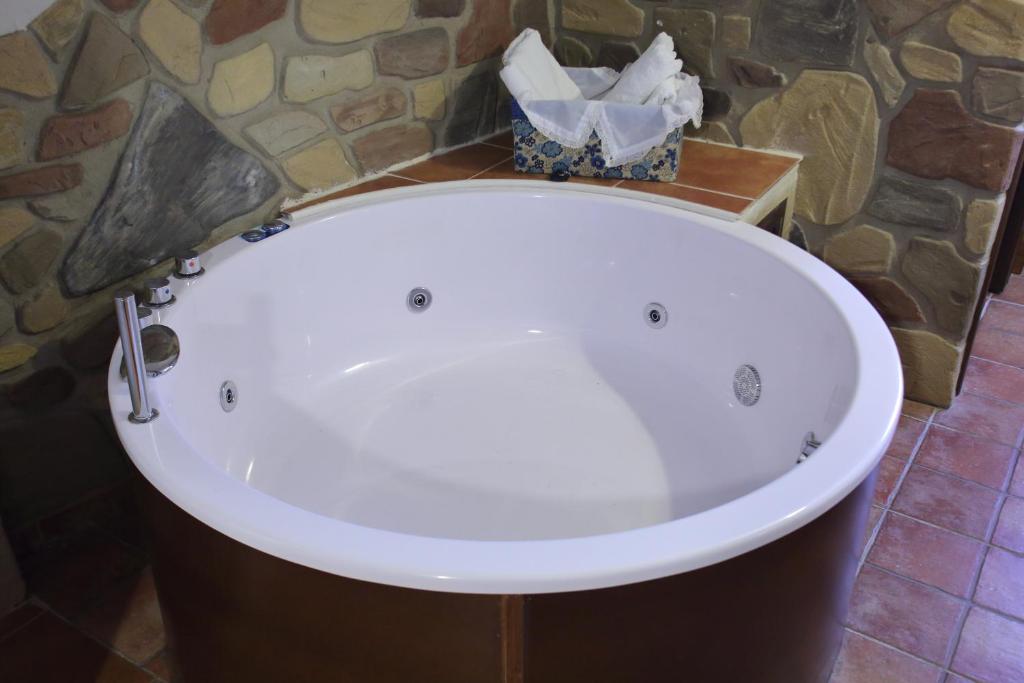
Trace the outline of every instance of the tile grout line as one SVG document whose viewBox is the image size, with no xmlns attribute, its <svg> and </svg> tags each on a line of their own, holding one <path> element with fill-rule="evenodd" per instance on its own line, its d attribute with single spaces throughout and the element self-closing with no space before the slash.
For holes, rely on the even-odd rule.
<svg viewBox="0 0 1024 683">
<path fill-rule="evenodd" d="M 31 596 L 7 614 L 13 614 L 14 611 L 25 607 L 31 605 L 39 608 L 39 612 L 30 618 L 25 622 L 19 625 L 12 630 L 8 632 L 0 639 L 0 643 L 6 641 L 35 621 L 44 614 L 48 610 L 47 606 L 43 603 L 35 596 Z"/>
<path fill-rule="evenodd" d="M 876 541 L 886 517 L 891 510 L 891 506 L 900 490 L 921 447 L 932 425 L 930 421 L 926 422 L 921 434 L 917 437 L 909 455 L 889 495 L 881 506 L 883 510 L 863 549 L 858 565 L 856 575 L 859 575 L 863 565 L 867 562 L 867 558 Z"/>
<path fill-rule="evenodd" d="M 510 156 L 499 161 L 492 165 L 477 172 L 470 176 L 467 180 L 471 179 L 475 179 L 479 176 L 492 170 L 505 163 L 514 157 Z"/>
<path fill-rule="evenodd" d="M 155 677 L 155 674 L 153 674 L 116 649 L 93 635 L 85 631 L 78 625 L 69 618 L 57 611 L 45 601 L 40 600 L 36 597 L 39 603 L 46 611 L 81 636 L 91 641 L 100 647 L 104 651 L 114 655 L 125 661 L 128 665 L 149 675 Z"/>
<path fill-rule="evenodd" d="M 746 201 L 750 204 L 755 202 L 765 195 L 763 194 L 758 197 L 749 197 L 742 195 L 720 191 L 679 182 L 671 182 L 669 184 L 694 190 L 700 191 L 732 198 L 741 199 Z"/>
<path fill-rule="evenodd" d="M 846 626 L 845 629 L 857 635 L 882 646 L 886 648 L 907 656 L 915 660 L 946 671 L 942 666 L 933 661 L 901 649 L 876 637 L 860 631 L 852 627 Z"/>
</svg>

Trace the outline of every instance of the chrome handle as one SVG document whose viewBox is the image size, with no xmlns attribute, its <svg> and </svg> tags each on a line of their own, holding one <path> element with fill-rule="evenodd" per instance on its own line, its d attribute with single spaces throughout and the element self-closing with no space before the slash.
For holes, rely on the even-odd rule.
<svg viewBox="0 0 1024 683">
<path fill-rule="evenodd" d="M 150 406 L 141 337 L 141 328 L 134 293 L 127 290 L 121 290 L 115 294 L 114 301 L 120 339 L 126 367 L 129 390 L 132 406 L 132 411 L 127 418 L 132 422 L 142 424 L 149 422 L 158 416 L 158 412 Z"/>
<path fill-rule="evenodd" d="M 189 251 L 175 258 L 175 277 L 181 279 L 188 279 L 197 277 L 206 272 L 202 266 L 199 254 L 194 251 Z"/>
<path fill-rule="evenodd" d="M 176 299 L 171 290 L 170 281 L 166 278 L 148 278 L 144 284 L 146 292 L 146 298 L 145 305 L 150 308 L 159 308 L 168 306 L 174 303 Z"/>
</svg>

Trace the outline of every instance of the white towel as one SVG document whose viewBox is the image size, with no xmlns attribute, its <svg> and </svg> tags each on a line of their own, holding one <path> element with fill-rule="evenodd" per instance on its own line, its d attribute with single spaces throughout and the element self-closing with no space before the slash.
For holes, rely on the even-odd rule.
<svg viewBox="0 0 1024 683">
<path fill-rule="evenodd" d="M 639 159 L 662 142 L 671 131 L 691 121 L 699 128 L 702 114 L 702 95 L 697 77 L 679 73 L 681 62 L 675 67 L 675 72 L 652 84 L 644 98 L 652 101 L 646 105 L 642 100 L 632 104 L 592 99 L 615 84 L 619 76 L 611 69 L 562 69 L 561 73 L 574 82 L 578 96 L 564 97 L 554 94 L 556 90 L 566 92 L 572 89 L 543 86 L 544 78 L 535 78 L 527 70 L 529 64 L 516 58 L 515 63 L 501 70 L 501 77 L 531 123 L 538 131 L 566 147 L 577 148 L 584 146 L 592 132 L 596 130 L 601 139 L 606 161 L 613 166 Z M 510 47 L 510 51 L 524 40 L 533 41 L 526 30 Z M 536 97 L 538 92 L 553 93 L 545 98 Z M 506 51 L 505 62 L 508 66 L 512 55 Z M 537 43 L 544 49 L 537 34 Z M 656 88 L 660 94 L 655 98 Z"/>
<path fill-rule="evenodd" d="M 602 94 L 606 92 L 616 83 L 620 76 L 619 72 L 607 67 L 587 68 L 575 68 L 567 67 L 563 69 L 581 90 L 583 98 L 588 100 L 599 99 Z"/>
<path fill-rule="evenodd" d="M 520 104 L 535 100 L 575 100 L 584 98 L 581 90 L 566 73 L 543 44 L 538 31 L 531 29 L 526 29 L 512 42 L 504 54 L 501 75 L 511 93 L 515 93 Z"/>
<path fill-rule="evenodd" d="M 661 82 L 646 99 L 643 104 L 648 105 L 663 105 L 675 102 L 679 95 L 680 89 L 684 87 L 689 77 L 685 74 L 677 73 Z"/>
<path fill-rule="evenodd" d="M 602 101 L 637 104 L 645 103 L 654 91 L 667 79 L 680 72 L 682 68 L 682 61 L 676 58 L 673 40 L 663 31 L 654 40 L 637 61 L 627 66 L 614 86 L 602 97 Z"/>
</svg>

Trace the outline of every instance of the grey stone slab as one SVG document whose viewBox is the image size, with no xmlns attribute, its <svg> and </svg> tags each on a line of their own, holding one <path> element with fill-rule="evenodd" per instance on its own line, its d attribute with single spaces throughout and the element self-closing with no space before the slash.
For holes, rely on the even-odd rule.
<svg viewBox="0 0 1024 683">
<path fill-rule="evenodd" d="M 60 274 L 68 292 L 75 296 L 90 293 L 146 269 L 205 240 L 215 228 L 232 219 L 253 211 L 277 193 L 281 183 L 256 157 L 232 144 L 200 113 L 175 91 L 155 81 L 151 85 L 112 183 L 102 201 L 63 264 Z"/>
<path fill-rule="evenodd" d="M 867 213 L 883 220 L 904 225 L 924 227 L 939 231 L 954 231 L 958 225 L 962 211 L 962 201 L 959 196 L 948 190 L 906 180 L 892 176 L 885 176 L 880 181 L 875 196 L 867 208 Z"/>
<path fill-rule="evenodd" d="M 856 49 L 856 40 L 858 29 L 857 0 L 773 0 L 762 4 L 757 32 L 760 46 L 765 55 L 776 60 L 839 66 L 851 66 Z"/>
</svg>

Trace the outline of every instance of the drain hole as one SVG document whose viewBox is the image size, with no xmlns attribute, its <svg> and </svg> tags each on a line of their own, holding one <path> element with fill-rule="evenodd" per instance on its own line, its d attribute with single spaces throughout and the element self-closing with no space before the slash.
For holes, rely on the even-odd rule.
<svg viewBox="0 0 1024 683">
<path fill-rule="evenodd" d="M 662 328 L 667 324 L 668 316 L 666 309 L 661 305 L 657 303 L 649 303 L 644 310 L 644 315 L 647 325 L 653 328 L 658 329 Z"/>
<path fill-rule="evenodd" d="M 762 386 L 760 374 L 754 366 L 747 364 L 743 364 L 737 369 L 734 375 L 733 384 L 734 394 L 741 405 L 748 407 L 755 405 L 761 397 Z"/>
<path fill-rule="evenodd" d="M 410 310 L 414 312 L 421 312 L 427 309 L 430 305 L 432 301 L 432 296 L 428 289 L 419 287 L 411 290 L 407 297 L 407 305 Z"/>
</svg>

